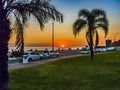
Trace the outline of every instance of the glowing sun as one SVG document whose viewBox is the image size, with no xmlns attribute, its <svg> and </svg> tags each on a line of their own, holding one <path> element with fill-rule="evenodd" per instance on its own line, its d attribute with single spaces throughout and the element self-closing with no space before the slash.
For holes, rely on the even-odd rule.
<svg viewBox="0 0 120 90">
<path fill-rule="evenodd" d="M 63 45 L 61 45 L 61 47 L 66 47 Z"/>
</svg>

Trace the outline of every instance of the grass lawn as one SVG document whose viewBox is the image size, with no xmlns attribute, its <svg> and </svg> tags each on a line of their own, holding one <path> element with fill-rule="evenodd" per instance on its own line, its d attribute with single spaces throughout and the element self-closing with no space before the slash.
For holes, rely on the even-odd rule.
<svg viewBox="0 0 120 90">
<path fill-rule="evenodd" d="M 31 67 L 24 68 L 20 69 L 11 70 L 9 71 L 10 75 L 10 84 L 11 90 L 120 90 L 120 52 L 110 52 L 110 53 L 95 55 L 95 57 L 94 61 L 90 61 L 89 58 L 91 57 L 87 56 L 83 56 L 72 58 L 61 60 L 60 61 L 48 62 L 47 63 Z"/>
</svg>

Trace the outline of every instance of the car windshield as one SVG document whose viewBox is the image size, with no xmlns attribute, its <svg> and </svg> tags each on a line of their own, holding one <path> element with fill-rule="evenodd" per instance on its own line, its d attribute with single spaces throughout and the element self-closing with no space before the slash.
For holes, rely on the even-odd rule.
<svg viewBox="0 0 120 90">
<path fill-rule="evenodd" d="M 49 51 L 45 51 L 42 53 L 49 53 Z"/>
<path fill-rule="evenodd" d="M 29 54 L 35 55 L 39 55 L 39 53 L 32 52 Z"/>
<path fill-rule="evenodd" d="M 49 51 L 52 53 L 58 53 L 55 51 Z"/>
<path fill-rule="evenodd" d="M 24 55 L 28 55 L 28 53 L 24 53 Z"/>
</svg>

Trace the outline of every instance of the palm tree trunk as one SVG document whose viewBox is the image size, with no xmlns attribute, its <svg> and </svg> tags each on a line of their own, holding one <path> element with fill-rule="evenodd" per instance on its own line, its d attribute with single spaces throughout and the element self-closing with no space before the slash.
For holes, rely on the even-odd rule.
<svg viewBox="0 0 120 90">
<path fill-rule="evenodd" d="M 9 79 L 8 68 L 8 64 L 7 61 L 8 63 L 8 58 L 6 54 L 8 49 L 7 46 L 7 44 L 2 44 L 0 41 L 0 90 L 8 90 L 9 86 Z M 0 37 L 1 39 L 1 35 Z"/>
<path fill-rule="evenodd" d="M 93 36 L 92 32 L 94 29 L 93 25 L 94 27 L 93 23 L 94 21 L 93 16 L 94 15 L 90 14 L 88 20 L 88 24 L 89 28 L 88 26 L 89 30 L 88 30 L 90 35 L 89 40 L 90 38 L 90 47 L 89 45 L 90 49 L 90 53 L 91 51 L 90 55 L 91 53 L 91 60 L 95 59 L 94 58 L 93 43 Z"/>
<path fill-rule="evenodd" d="M 22 41 L 21 44 L 22 44 L 21 46 L 20 53 L 23 61 L 24 48 L 24 33 L 22 28 L 22 30 L 21 41 Z"/>
<path fill-rule="evenodd" d="M 7 54 L 8 50 L 8 42 L 10 38 L 10 35 L 11 31 L 9 27 L 10 27 L 10 24 L 8 19 L 7 21 L 4 17 L 1 21 L 0 19 L 0 90 L 9 90 L 9 80 L 8 65 L 8 58 Z"/>
<path fill-rule="evenodd" d="M 91 31 L 90 33 L 90 50 L 91 54 L 90 52 L 91 58 L 92 61 L 94 59 L 94 55 L 93 46 L 93 39 Z"/>
</svg>

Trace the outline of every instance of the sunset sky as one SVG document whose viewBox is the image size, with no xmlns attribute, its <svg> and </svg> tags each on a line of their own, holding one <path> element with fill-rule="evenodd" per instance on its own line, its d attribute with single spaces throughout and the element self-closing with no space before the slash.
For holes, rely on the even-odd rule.
<svg viewBox="0 0 120 90">
<path fill-rule="evenodd" d="M 114 34 L 116 37 L 115 39 L 118 40 L 120 39 L 120 0 L 52 0 L 52 5 L 54 5 L 57 9 L 58 10 L 62 13 L 64 17 L 64 21 L 63 23 L 55 22 L 55 46 L 58 46 L 65 45 L 65 47 L 82 46 L 87 45 L 86 38 L 85 39 L 85 34 L 84 30 L 80 33 L 78 37 L 75 38 L 72 32 L 72 26 L 74 22 L 77 18 L 78 12 L 79 10 L 85 8 L 89 10 L 91 10 L 95 8 L 97 8 L 105 10 L 107 14 L 109 22 L 109 32 L 106 38 L 104 38 L 104 34 L 102 30 L 99 30 L 99 34 L 100 40 L 99 45 L 105 45 L 105 40 L 108 39 L 112 39 L 114 42 Z M 30 20 L 29 27 L 28 26 L 25 30 L 25 36 L 24 34 L 25 41 L 25 45 L 30 46 L 51 46 L 52 36 L 52 21 L 49 21 L 45 26 L 44 30 L 42 32 L 40 29 L 38 23 L 37 24 L 35 20 Z M 15 36 L 14 34 L 10 41 L 10 45 L 14 45 L 15 40 Z"/>
</svg>

